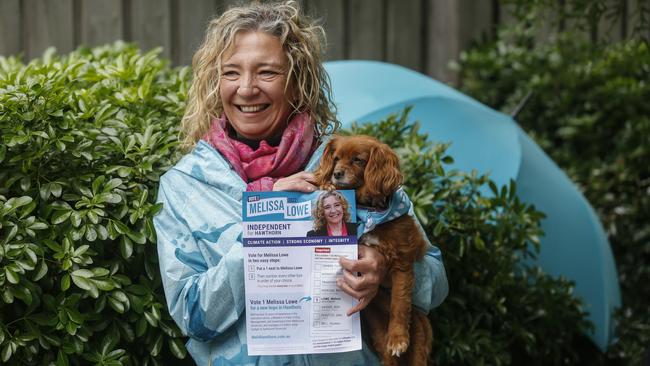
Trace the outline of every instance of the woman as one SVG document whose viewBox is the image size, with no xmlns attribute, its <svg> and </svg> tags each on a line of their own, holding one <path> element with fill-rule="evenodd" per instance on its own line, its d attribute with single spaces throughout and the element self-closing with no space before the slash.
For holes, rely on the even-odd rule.
<svg viewBox="0 0 650 366">
<path fill-rule="evenodd" d="M 244 304 L 244 274 L 242 250 L 241 199 L 245 190 L 286 190 L 311 192 L 316 189 L 312 172 L 322 155 L 324 136 L 339 127 L 332 104 L 327 76 L 322 65 L 322 29 L 301 16 L 297 4 L 292 1 L 282 4 L 254 4 L 232 8 L 210 23 L 203 43 L 193 58 L 194 81 L 190 91 L 187 111 L 182 123 L 185 145 L 194 149 L 161 177 L 158 200 L 164 206 L 154 220 L 158 238 L 158 252 L 163 283 L 170 313 L 182 331 L 191 337 L 186 347 L 198 365 L 247 364 L 265 365 L 288 364 L 295 365 L 312 364 L 361 365 L 378 364 L 377 358 L 366 345 L 361 351 L 331 354 L 277 356 L 247 356 Z M 344 275 L 339 288 L 361 301 L 350 312 L 362 310 L 376 293 L 385 276 L 384 258 L 371 248 L 360 246 L 358 260 L 341 259 Z M 447 294 L 447 282 L 439 251 L 431 246 L 430 255 L 418 266 L 419 284 L 415 289 L 414 304 L 427 310 L 438 305 Z M 366 219 L 379 223 L 381 219 L 370 216 Z M 411 203 L 406 199 L 403 206 Z"/>
<path fill-rule="evenodd" d="M 349 204 L 343 195 L 340 192 L 334 191 L 322 193 L 318 198 L 313 214 L 314 218 L 314 229 L 307 232 L 307 237 L 316 236 L 339 236 L 356 235 L 356 225 L 350 222 Z"/>
</svg>

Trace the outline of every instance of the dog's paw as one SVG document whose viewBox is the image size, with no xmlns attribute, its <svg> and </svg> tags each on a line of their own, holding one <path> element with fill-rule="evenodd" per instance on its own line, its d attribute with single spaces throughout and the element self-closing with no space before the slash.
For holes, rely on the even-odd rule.
<svg viewBox="0 0 650 366">
<path fill-rule="evenodd" d="M 334 184 L 328 182 L 323 184 L 319 187 L 320 190 L 329 191 L 329 192 L 337 190 L 336 189 L 336 186 L 335 188 Z"/>
<path fill-rule="evenodd" d="M 390 352 L 392 356 L 400 357 L 404 353 L 405 353 L 409 345 L 408 333 L 400 334 L 396 332 L 391 332 L 393 333 L 388 335 L 387 346 L 388 351 Z"/>
</svg>

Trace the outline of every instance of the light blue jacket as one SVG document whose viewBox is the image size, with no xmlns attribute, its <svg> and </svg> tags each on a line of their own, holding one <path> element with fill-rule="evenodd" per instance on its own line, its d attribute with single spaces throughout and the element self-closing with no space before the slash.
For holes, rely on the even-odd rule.
<svg viewBox="0 0 650 366">
<path fill-rule="evenodd" d="M 154 219 L 158 242 L 158 251 L 163 284 L 170 314 L 184 333 L 190 337 L 186 347 L 198 365 L 380 365 L 379 361 L 366 343 L 361 351 L 330 354 L 275 356 L 247 356 L 244 302 L 244 272 L 242 250 L 241 200 L 246 184 L 215 149 L 201 140 L 194 150 L 161 177 L 158 198 L 164 208 Z M 416 264 L 416 286 L 413 297 L 415 306 L 428 310 L 440 304 L 448 293 L 447 279 L 439 250 L 432 245 L 423 261 Z M 391 213 L 379 215 L 364 212 L 362 216 L 366 223 L 381 223 L 383 218 L 390 218 Z M 320 146 L 311 159 L 306 170 L 312 170 L 317 166 L 324 146 Z M 398 206 L 410 208 L 410 202 L 404 193 L 405 200 Z"/>
</svg>

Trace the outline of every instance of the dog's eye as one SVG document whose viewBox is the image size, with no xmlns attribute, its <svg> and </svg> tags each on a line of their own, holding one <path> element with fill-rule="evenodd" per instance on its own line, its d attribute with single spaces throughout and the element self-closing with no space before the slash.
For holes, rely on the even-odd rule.
<svg viewBox="0 0 650 366">
<path fill-rule="evenodd" d="M 366 161 L 360 158 L 356 158 L 356 156 L 353 160 L 353 163 L 360 165 L 365 165 L 366 163 Z"/>
<path fill-rule="evenodd" d="M 334 162 L 336 162 L 340 159 L 339 158 L 335 156 L 333 159 Z"/>
</svg>

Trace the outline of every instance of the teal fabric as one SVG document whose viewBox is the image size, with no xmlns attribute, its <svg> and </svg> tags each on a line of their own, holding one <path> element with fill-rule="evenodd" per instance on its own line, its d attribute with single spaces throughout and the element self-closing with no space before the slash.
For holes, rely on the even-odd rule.
<svg viewBox="0 0 650 366">
<path fill-rule="evenodd" d="M 161 177 L 158 199 L 163 205 L 163 209 L 154 219 L 158 240 L 158 251 L 163 284 L 170 313 L 183 332 L 191 338 L 186 347 L 198 365 L 378 365 L 379 361 L 364 342 L 362 351 L 331 354 L 280 356 L 255 356 L 250 358 L 247 354 L 244 305 L 244 276 L 242 246 L 241 201 L 246 185 L 216 150 L 201 140 L 194 150 Z M 447 280 L 439 249 L 431 246 L 424 259 L 416 265 L 417 282 L 414 291 L 414 305 L 427 310 L 440 304 L 448 294 Z M 378 224 L 391 214 L 370 212 L 363 215 Z M 307 170 L 313 170 L 317 165 L 323 150 L 321 145 L 308 164 Z M 399 194 L 393 204 L 410 208 L 410 202 L 405 194 Z"/>
</svg>

